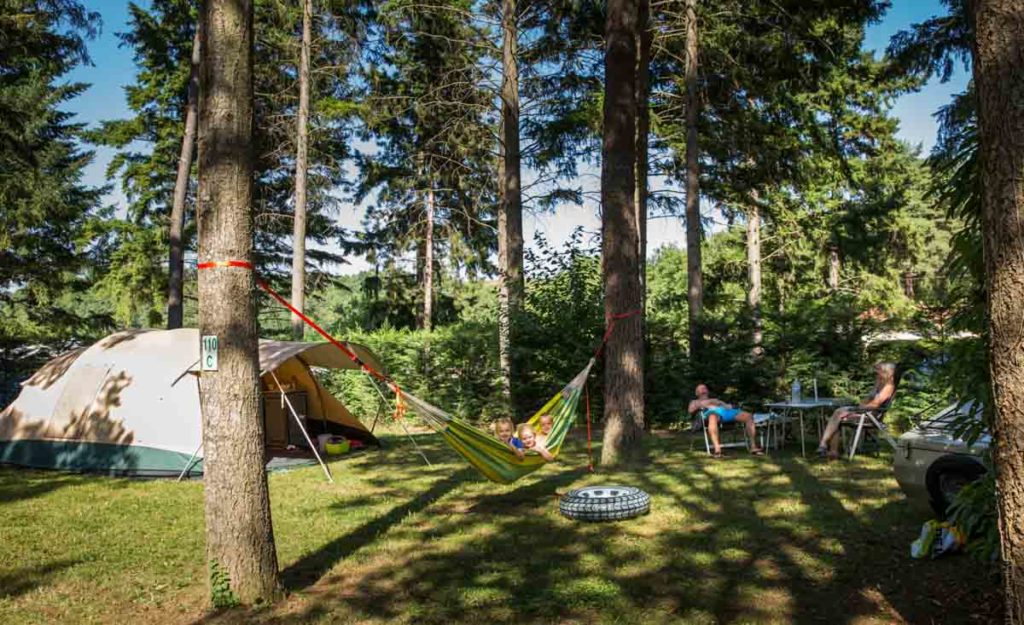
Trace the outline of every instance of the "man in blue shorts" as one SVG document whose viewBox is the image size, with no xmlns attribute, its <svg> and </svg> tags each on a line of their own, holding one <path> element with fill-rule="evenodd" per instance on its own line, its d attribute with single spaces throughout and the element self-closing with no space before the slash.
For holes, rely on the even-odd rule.
<svg viewBox="0 0 1024 625">
<path fill-rule="evenodd" d="M 719 423 L 742 422 L 751 443 L 750 453 L 754 455 L 763 455 L 764 451 L 756 446 L 755 422 L 752 414 L 741 410 L 717 399 L 711 398 L 708 388 L 705 384 L 698 384 L 695 390 L 696 398 L 689 403 L 688 414 L 699 417 L 698 413 L 704 410 L 708 423 L 708 431 L 713 447 L 713 456 L 717 458 L 722 457 L 719 435 Z"/>
</svg>

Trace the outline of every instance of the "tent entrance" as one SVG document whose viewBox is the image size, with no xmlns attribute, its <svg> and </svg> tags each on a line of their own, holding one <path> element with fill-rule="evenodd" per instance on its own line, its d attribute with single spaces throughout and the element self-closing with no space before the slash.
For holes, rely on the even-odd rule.
<svg viewBox="0 0 1024 625">
<path fill-rule="evenodd" d="M 295 420 L 289 413 L 288 407 L 284 403 L 281 391 L 263 391 L 261 398 L 261 409 L 265 432 L 265 443 L 267 447 L 276 448 L 286 448 L 290 446 L 305 448 L 309 446 L 301 430 Z M 306 391 L 287 391 L 286 395 L 288 400 L 304 424 L 308 424 L 308 396 Z"/>
</svg>

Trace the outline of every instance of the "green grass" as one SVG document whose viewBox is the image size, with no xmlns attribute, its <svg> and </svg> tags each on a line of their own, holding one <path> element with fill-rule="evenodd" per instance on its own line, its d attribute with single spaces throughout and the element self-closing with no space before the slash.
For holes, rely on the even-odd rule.
<svg viewBox="0 0 1024 625">
<path fill-rule="evenodd" d="M 427 467 L 404 438 L 387 438 L 387 448 L 332 462 L 336 484 L 326 484 L 318 466 L 269 476 L 275 534 L 287 598 L 271 608 L 205 613 L 202 484 L 100 478 L 0 469 L 0 623 L 91 622 L 248 623 L 252 622 L 479 623 L 702 623 L 799 622 L 804 623 L 985 622 L 998 616 L 998 587 L 986 569 L 962 555 L 936 561 L 912 561 L 907 554 L 923 518 L 911 510 L 896 486 L 886 457 L 831 463 L 804 460 L 791 452 L 763 459 L 737 453 L 721 461 L 692 450 L 685 435 L 651 437 L 651 462 L 641 471 L 588 475 L 580 441 L 573 441 L 559 462 L 509 487 L 483 482 L 432 435 L 419 438 L 434 466 Z M 573 487 L 602 481 L 636 485 L 653 495 L 651 515 L 611 524 L 578 524 L 558 515 L 558 496 Z"/>
</svg>

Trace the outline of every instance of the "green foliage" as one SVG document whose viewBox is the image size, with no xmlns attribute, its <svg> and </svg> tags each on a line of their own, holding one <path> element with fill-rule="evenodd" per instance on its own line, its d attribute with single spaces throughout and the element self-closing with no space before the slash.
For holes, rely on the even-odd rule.
<svg viewBox="0 0 1024 625">
<path fill-rule="evenodd" d="M 979 479 L 963 487 L 958 493 L 950 507 L 950 520 L 960 528 L 968 538 L 967 551 L 979 559 L 988 562 L 994 562 L 998 559 L 1000 552 L 999 530 L 996 509 L 996 482 L 995 473 L 990 466 L 988 471 Z"/>
<path fill-rule="evenodd" d="M 214 560 L 209 560 L 209 566 L 210 588 L 210 601 L 214 608 L 221 609 L 232 608 L 241 604 L 231 588 L 229 574 Z"/>
</svg>

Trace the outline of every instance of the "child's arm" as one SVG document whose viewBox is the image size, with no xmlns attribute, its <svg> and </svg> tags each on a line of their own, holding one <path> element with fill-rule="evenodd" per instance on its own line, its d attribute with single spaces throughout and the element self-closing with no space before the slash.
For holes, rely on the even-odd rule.
<svg viewBox="0 0 1024 625">
<path fill-rule="evenodd" d="M 549 462 L 554 460 L 554 456 L 542 445 L 539 444 L 534 447 L 534 451 L 536 451 L 544 460 Z"/>
<path fill-rule="evenodd" d="M 526 456 L 522 448 L 516 445 L 512 439 L 507 444 L 514 452 L 518 459 L 522 459 Z"/>
</svg>

